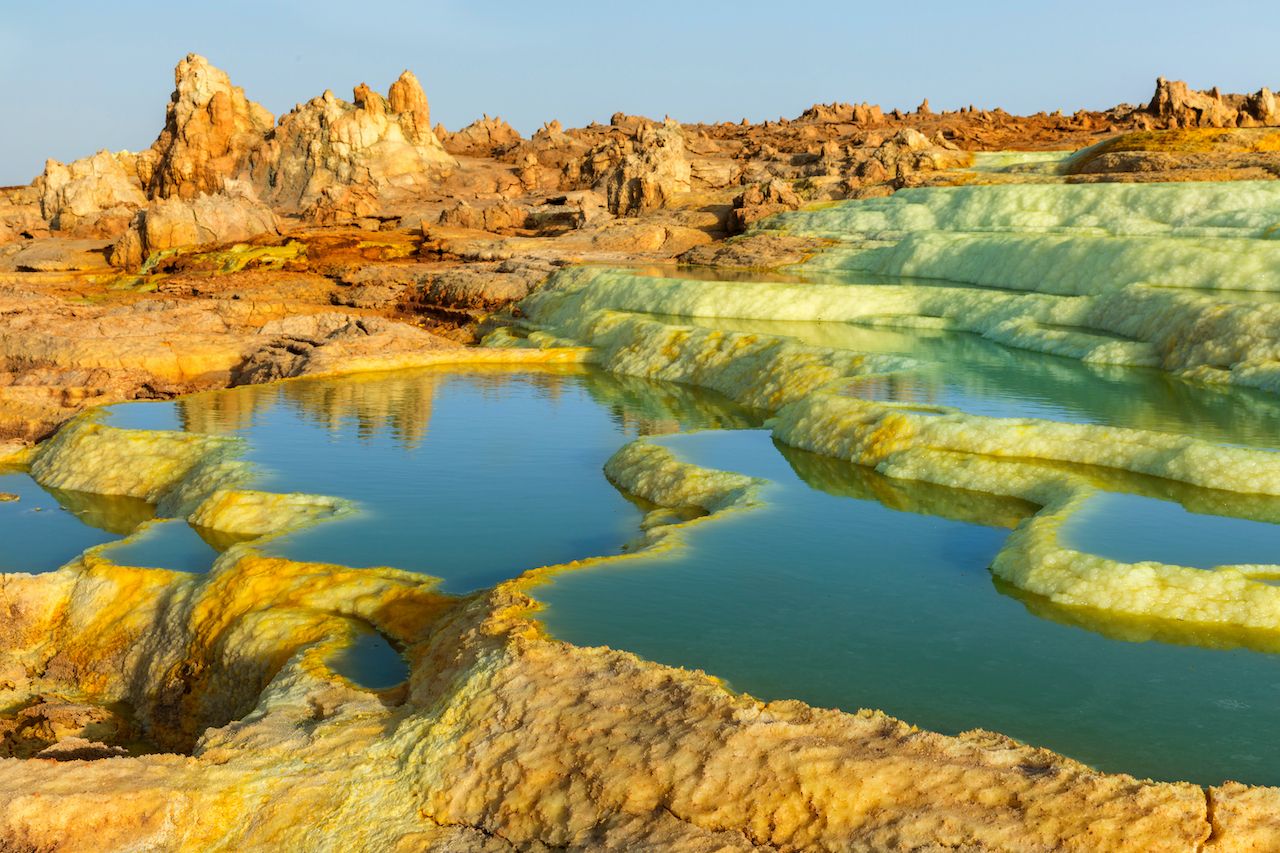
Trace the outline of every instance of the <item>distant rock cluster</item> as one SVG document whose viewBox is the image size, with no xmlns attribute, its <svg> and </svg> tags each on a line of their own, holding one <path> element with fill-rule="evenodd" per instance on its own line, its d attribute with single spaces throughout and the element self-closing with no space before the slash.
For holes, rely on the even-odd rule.
<svg viewBox="0 0 1280 853">
<path fill-rule="evenodd" d="M 1192 128 L 1209 127 L 1219 128 L 1280 126 L 1280 105 L 1271 90 L 1265 87 L 1252 95 L 1223 94 L 1216 87 L 1208 91 L 1191 90 L 1183 81 L 1170 81 L 1162 77 L 1158 79 L 1156 91 L 1146 110 L 1162 127 Z"/>
<path fill-rule="evenodd" d="M 922 175 L 967 165 L 969 152 L 1137 128 L 1248 128 L 1280 125 L 1280 106 L 1268 88 L 1247 96 L 1190 90 L 1185 83 L 1160 79 L 1149 105 L 1098 112 L 1014 117 L 1000 109 L 934 112 L 927 99 L 911 114 L 866 103 L 814 104 L 794 120 L 688 125 L 616 113 L 607 124 L 567 130 L 552 120 L 527 140 L 501 118 L 487 116 L 455 132 L 431 126 L 428 100 L 417 78 L 406 70 L 383 95 L 360 83 L 349 103 L 328 91 L 276 119 L 204 58 L 192 53 L 179 62 L 163 128 L 151 147 L 139 153 L 102 151 L 67 165 L 51 159 L 31 188 L 6 188 L 11 197 L 0 199 L 0 238 L 47 229 L 69 237 L 115 239 L 111 262 L 133 269 L 157 251 L 198 242 L 225 242 L 277 231 L 281 214 L 325 226 L 353 224 L 377 229 L 389 210 L 438 205 L 430 216 L 444 224 L 490 231 L 582 227 L 604 215 L 629 218 L 672 208 L 699 192 L 722 193 L 741 186 L 720 228 L 732 233 L 758 217 L 805 202 L 885 193 Z M 573 194 L 570 210 L 551 203 L 558 194 Z"/>
<path fill-rule="evenodd" d="M 415 76 L 407 71 L 392 84 L 386 98 L 361 83 L 349 104 L 327 92 L 288 113 L 278 121 L 204 58 L 192 53 L 179 63 L 163 129 L 151 147 L 140 154 L 102 152 L 66 165 L 50 159 L 37 183 L 41 214 L 53 230 L 89 237 L 119 237 L 111 256 L 115 262 L 135 267 L 150 253 L 175 246 L 242 239 L 276 229 L 274 211 L 311 211 L 319 221 L 357 215 L 374 206 L 365 197 L 393 188 L 404 190 L 433 181 L 457 164 L 431 131 L 427 99 Z"/>
</svg>

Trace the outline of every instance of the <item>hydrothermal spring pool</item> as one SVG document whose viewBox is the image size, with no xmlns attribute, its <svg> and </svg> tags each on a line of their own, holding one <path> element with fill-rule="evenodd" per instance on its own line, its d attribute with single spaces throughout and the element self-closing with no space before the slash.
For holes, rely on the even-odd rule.
<svg viewBox="0 0 1280 853">
<path fill-rule="evenodd" d="M 389 565 L 439 576 L 444 590 L 462 595 L 538 567 L 628 551 L 649 505 L 620 493 L 602 474 L 602 465 L 622 444 L 647 435 L 691 462 L 766 479 L 765 506 L 699 522 L 683 530 L 685 547 L 558 571 L 530 591 L 547 606 L 540 615 L 551 633 L 576 644 L 608 645 L 668 664 L 702 669 L 759 698 L 793 698 L 842 709 L 877 708 L 925 728 L 951 733 L 978 727 L 996 730 L 1109 770 L 1167 779 L 1279 783 L 1280 657 L 1217 640 L 1205 645 L 1122 641 L 1104 617 L 1059 608 L 995 580 L 987 568 L 1013 527 L 1036 511 L 1028 502 L 881 476 L 876 471 L 776 444 L 757 413 L 701 389 L 616 376 L 595 368 L 454 369 L 294 381 L 197 395 L 171 402 L 123 404 L 95 415 L 114 427 L 237 434 L 258 471 L 252 488 L 333 495 L 355 501 L 358 511 L 254 546 L 289 558 L 362 566 Z M 1204 435 L 1225 443 L 1264 444 L 1280 409 L 1266 394 L 1194 387 L 1149 370 L 1094 369 L 1057 357 L 1009 350 L 956 333 L 887 333 L 850 330 L 862 347 L 944 347 L 954 375 L 946 404 L 1089 422 L 1131 421 Z M 101 552 L 115 562 L 185 571 L 205 571 L 232 541 L 174 520 L 149 523 L 154 510 L 138 501 L 44 492 L 20 472 L 9 472 L 2 488 L 20 498 L 0 505 L 4 569 L 52 570 L 78 549 L 140 533 Z M 1135 477 L 1131 494 L 1101 495 L 1121 505 L 1079 515 L 1066 530 L 1075 546 L 1128 559 L 1168 559 L 1190 541 L 1209 565 L 1274 549 L 1277 526 L 1260 521 L 1190 513 Z M 376 636 L 362 638 L 332 666 L 357 682 L 380 688 L 404 677 L 394 651 Z M 1178 536 L 1133 535 L 1136 530 L 1165 528 L 1176 514 Z M 911 377 L 876 394 L 907 388 L 916 403 L 920 388 Z M 1126 406 L 1111 402 L 1117 386 L 1126 390 Z M 1222 560 L 1205 543 L 1223 541 Z"/>
</svg>

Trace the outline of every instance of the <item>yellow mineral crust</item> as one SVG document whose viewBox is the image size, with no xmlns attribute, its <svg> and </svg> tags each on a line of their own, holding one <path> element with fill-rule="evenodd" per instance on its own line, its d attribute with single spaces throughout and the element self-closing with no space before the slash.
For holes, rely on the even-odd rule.
<svg viewBox="0 0 1280 853">
<path fill-rule="evenodd" d="M 461 602 L 430 593 L 430 583 L 404 574 L 245 558 L 198 580 L 158 573 L 150 591 L 118 567 L 108 580 L 72 566 L 42 585 L 53 604 L 9 627 L 34 665 L 25 694 L 97 674 L 95 698 L 130 700 L 161 745 L 193 750 L 191 756 L 161 755 L 78 763 L 0 760 L 0 839 L 7 844 L 66 849 L 409 849 L 455 842 L 463 849 L 551 846 L 618 849 L 919 849 L 940 845 L 972 850 L 1189 850 L 1209 836 L 1204 791 L 1193 785 L 1148 783 L 1099 773 L 1048 752 L 979 731 L 954 738 L 919 731 L 875 712 L 848 714 L 731 695 L 712 679 L 603 649 L 579 649 L 542 637 L 524 615 L 532 603 L 511 584 Z M 363 690 L 324 670 L 322 648 L 350 632 L 348 618 L 363 619 L 405 646 L 413 675 L 399 698 Z M 383 617 L 410 609 L 418 615 L 404 624 Z M 6 584 L 0 606 L 19 604 Z"/>
<path fill-rule="evenodd" d="M 332 359 L 321 356 L 308 365 L 307 377 L 333 376 L 441 366 L 530 365 L 547 365 L 580 363 L 589 359 L 589 351 L 581 347 L 568 347 L 555 349 L 531 350 L 479 347 L 444 347 L 437 349 L 381 354 L 342 355 Z"/>
<path fill-rule="evenodd" d="M 349 501 L 328 496 L 294 493 L 285 494 L 241 489 L 220 489 L 210 494 L 186 519 L 194 526 L 239 536 L 258 537 L 294 529 L 351 512 L 353 508 Z"/>
<path fill-rule="evenodd" d="M 1271 332 L 1280 320 L 1280 302 L 1244 300 L 1241 295 L 1161 286 L 1145 271 L 1174 249 L 1164 247 L 1144 255 L 1134 279 L 1148 282 L 1114 286 L 1097 283 L 1117 280 L 1105 266 L 1082 278 L 1072 296 L 953 285 L 859 284 L 736 283 L 683 279 L 655 279 L 623 270 L 579 268 L 557 273 L 544 288 L 527 299 L 523 307 L 539 331 L 528 338 L 541 345 L 593 344 L 606 351 L 615 345 L 598 327 L 611 312 L 671 315 L 709 320 L 746 320 L 845 323 L 915 327 L 921 324 L 978 334 L 1007 346 L 1080 359 L 1092 363 L 1159 367 L 1198 379 L 1280 391 L 1280 346 Z M 1276 240 L 1252 239 L 1243 253 L 1223 252 L 1223 264 L 1243 276 L 1238 286 L 1257 289 L 1266 276 L 1246 269 L 1261 249 L 1280 247 Z M 1011 274 L 1019 281 L 1040 284 L 1049 276 L 1030 269 Z M 1208 247 L 1192 246 L 1189 256 L 1201 261 L 1217 249 L 1215 240 Z M 998 263 L 984 257 L 974 262 L 982 271 L 998 268 Z M 1047 264 L 1045 270 L 1078 269 L 1077 263 Z M 1211 278 L 1226 274 L 1216 267 L 1199 273 Z M 1004 260 L 1011 254 L 1001 249 L 992 256 Z"/>
<path fill-rule="evenodd" d="M 76 419 L 39 450 L 31 467 L 32 477 L 44 487 L 138 498 L 157 505 L 161 516 L 184 517 L 194 526 L 242 538 L 276 534 L 352 511 L 351 503 L 336 497 L 301 494 L 278 494 L 230 487 L 251 477 L 250 466 L 238 458 L 243 446 L 239 439 L 182 432 L 119 429 L 102 425 L 91 415 Z"/>
<path fill-rule="evenodd" d="M 43 486 L 106 495 L 133 497 L 156 503 L 191 480 L 223 482 L 241 472 L 241 463 L 233 461 L 242 448 L 239 440 L 182 432 L 117 429 L 100 424 L 91 417 L 83 417 L 63 429 L 38 451 L 31 465 L 31 476 Z"/>
</svg>

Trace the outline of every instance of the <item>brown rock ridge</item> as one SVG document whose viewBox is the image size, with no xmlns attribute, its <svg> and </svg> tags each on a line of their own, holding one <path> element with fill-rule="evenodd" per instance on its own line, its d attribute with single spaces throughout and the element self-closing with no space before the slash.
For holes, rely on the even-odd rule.
<svg viewBox="0 0 1280 853">
<path fill-rule="evenodd" d="M 1191 90 L 1185 82 L 1168 80 L 1162 77 L 1157 80 L 1156 92 L 1147 107 L 1147 112 L 1155 118 L 1163 128 L 1213 127 L 1218 128 L 1280 126 L 1280 104 L 1269 88 L 1264 87 L 1252 95 L 1224 94 L 1216 87 L 1208 91 Z"/>
<path fill-rule="evenodd" d="M 446 150 L 452 154 L 462 156 L 496 157 L 517 146 L 524 141 L 518 132 L 502 119 L 486 115 L 454 133 L 447 132 L 442 125 L 437 125 L 435 131 Z"/>
</svg>

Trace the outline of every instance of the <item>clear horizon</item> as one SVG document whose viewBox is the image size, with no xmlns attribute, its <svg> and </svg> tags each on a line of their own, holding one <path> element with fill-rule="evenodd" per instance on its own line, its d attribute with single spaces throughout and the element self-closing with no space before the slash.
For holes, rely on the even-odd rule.
<svg viewBox="0 0 1280 853">
<path fill-rule="evenodd" d="M 175 63 L 189 52 L 201 53 L 276 116 L 330 88 L 345 99 L 361 81 L 383 92 L 405 67 L 415 72 L 426 90 L 434 121 L 454 130 L 485 114 L 503 116 L 525 136 L 552 118 L 574 127 L 607 119 L 616 111 L 690 121 L 758 121 L 795 116 L 815 102 L 848 101 L 911 109 L 927 97 L 934 109 L 1002 107 L 1014 113 L 1102 108 L 1148 100 L 1158 75 L 1237 93 L 1280 87 L 1280 69 L 1269 62 L 1280 26 L 1246 2 L 1106 4 L 1092 0 L 1072 4 L 918 3 L 906 8 L 816 1 L 796 8 L 753 2 L 699 5 L 658 0 L 639 7 L 614 8 L 572 0 L 545 7 L 488 2 L 382 3 L 353 14 L 350 4 L 230 0 L 216 11 L 139 2 L 106 6 L 75 0 L 54 7 L 11 9 L 0 24 L 0 66 L 7 84 L 1 96 L 9 130 L 0 140 L 0 184 L 25 184 L 41 172 L 46 156 L 67 161 L 101 150 L 146 149 L 161 129 Z"/>
</svg>

